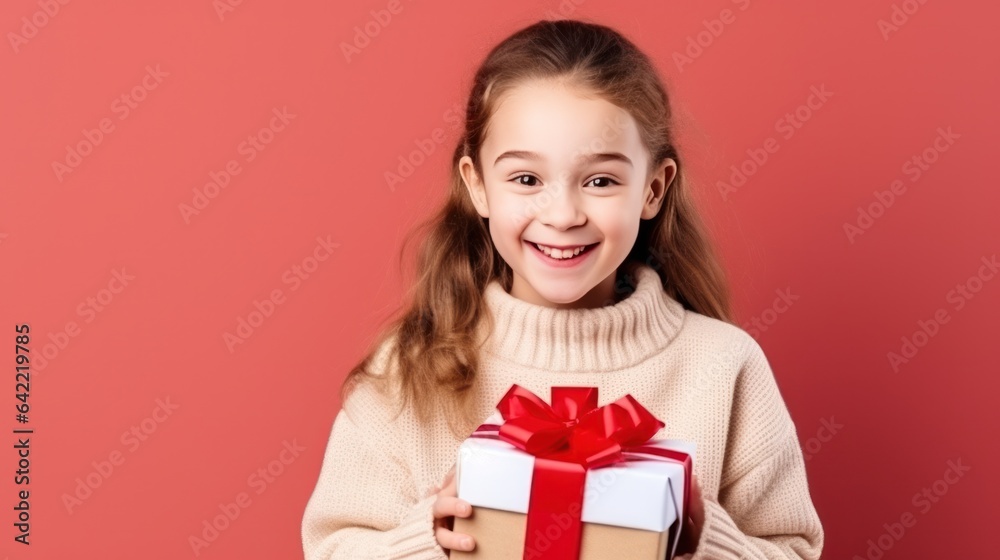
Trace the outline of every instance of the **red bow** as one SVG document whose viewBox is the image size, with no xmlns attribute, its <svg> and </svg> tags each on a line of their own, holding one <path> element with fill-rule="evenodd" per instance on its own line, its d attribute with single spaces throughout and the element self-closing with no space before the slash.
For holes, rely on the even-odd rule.
<svg viewBox="0 0 1000 560">
<path fill-rule="evenodd" d="M 561 560 L 576 560 L 579 556 L 583 494 L 587 470 L 626 461 L 622 451 L 651 454 L 684 463 L 686 474 L 683 515 L 688 513 L 691 460 L 686 453 L 645 445 L 664 424 L 628 394 L 612 403 L 597 407 L 598 391 L 596 387 L 551 387 L 551 406 L 529 390 L 514 384 L 496 406 L 506 422 L 499 426 L 498 438 L 536 457 L 531 485 L 523 559 L 543 557 Z M 497 429 L 496 425 L 482 424 L 472 437 L 489 437 L 488 433 Z"/>
</svg>

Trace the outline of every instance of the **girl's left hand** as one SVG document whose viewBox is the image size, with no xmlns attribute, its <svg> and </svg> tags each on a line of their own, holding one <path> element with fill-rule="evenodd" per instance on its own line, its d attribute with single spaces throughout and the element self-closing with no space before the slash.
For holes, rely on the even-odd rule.
<svg viewBox="0 0 1000 560">
<path fill-rule="evenodd" d="M 688 554 L 693 554 L 696 550 L 701 537 L 702 530 L 704 525 L 704 504 L 699 483 L 696 476 L 692 473 L 691 489 L 690 510 L 687 521 L 684 526 L 678 547 L 676 557 L 679 558 L 683 555 Z"/>
</svg>

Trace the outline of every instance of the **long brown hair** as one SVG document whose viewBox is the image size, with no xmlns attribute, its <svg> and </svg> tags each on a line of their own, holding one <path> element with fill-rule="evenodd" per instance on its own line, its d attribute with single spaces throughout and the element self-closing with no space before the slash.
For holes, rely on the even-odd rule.
<svg viewBox="0 0 1000 560">
<path fill-rule="evenodd" d="M 638 237 L 619 273 L 640 262 L 655 268 L 667 293 L 687 309 L 732 323 L 729 293 L 725 276 L 698 215 L 684 175 L 685 168 L 675 146 L 668 95 L 651 61 L 631 42 L 610 27 L 574 20 L 541 21 L 515 32 L 492 49 L 476 73 L 467 105 L 464 131 L 453 154 L 449 193 L 441 210 L 410 232 L 400 254 L 400 266 L 415 235 L 421 238 L 415 274 L 404 313 L 383 329 L 362 361 L 348 374 L 341 389 L 342 403 L 356 383 L 364 379 L 384 382 L 392 378 L 401 398 L 399 411 L 412 402 L 420 420 L 426 420 L 434 410 L 444 410 L 451 429 L 458 439 L 465 438 L 474 419 L 468 416 L 469 397 L 479 362 L 478 327 L 493 322 L 482 295 L 489 281 L 497 278 L 508 292 L 513 281 L 512 271 L 493 246 L 487 220 L 478 215 L 458 170 L 461 157 L 470 156 L 480 177 L 484 176 L 479 155 L 489 120 L 504 93 L 528 80 L 555 78 L 591 92 L 624 109 L 635 119 L 653 167 L 670 157 L 677 162 L 677 172 L 666 193 L 661 210 L 653 219 L 641 221 Z M 388 360 L 395 375 L 383 375 L 381 364 Z"/>
</svg>

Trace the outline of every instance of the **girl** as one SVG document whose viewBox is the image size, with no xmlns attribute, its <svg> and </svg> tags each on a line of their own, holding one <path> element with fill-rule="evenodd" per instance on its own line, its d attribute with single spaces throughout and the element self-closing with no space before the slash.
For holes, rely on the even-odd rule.
<svg viewBox="0 0 1000 560">
<path fill-rule="evenodd" d="M 601 406 L 629 393 L 666 424 L 655 436 L 696 442 L 691 513 L 684 529 L 684 559 L 819 558 L 825 536 L 810 496 L 796 429 L 762 350 L 752 337 L 732 323 L 724 276 L 696 214 L 674 138 L 668 97 L 651 61 L 620 33 L 601 25 L 565 20 L 538 22 L 510 36 L 491 51 L 473 79 L 463 135 L 454 153 L 450 193 L 419 253 L 417 281 L 410 306 L 373 345 L 342 386 L 343 409 L 336 415 L 317 485 L 303 514 L 302 535 L 306 559 L 441 559 L 476 546 L 473 536 L 452 532 L 454 516 L 471 516 L 471 505 L 456 498 L 454 470 L 458 447 L 515 382 L 547 400 L 552 385 L 597 386 Z"/>
</svg>

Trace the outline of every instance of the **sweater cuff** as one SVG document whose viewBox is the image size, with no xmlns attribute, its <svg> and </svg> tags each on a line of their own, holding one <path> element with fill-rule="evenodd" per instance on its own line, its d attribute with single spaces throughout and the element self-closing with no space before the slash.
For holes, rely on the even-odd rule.
<svg viewBox="0 0 1000 560">
<path fill-rule="evenodd" d="M 738 560 L 746 558 L 744 553 L 746 536 L 735 524 L 731 517 L 717 501 L 711 499 L 704 497 L 705 515 L 701 536 L 691 560 Z"/>
<path fill-rule="evenodd" d="M 418 560 L 447 560 L 449 556 L 436 540 L 433 513 L 432 508 L 438 494 L 432 494 L 417 502 L 391 533 L 393 538 L 388 544 L 388 549 L 393 551 L 392 556 L 387 557 L 387 560 L 407 559 Z"/>
</svg>

